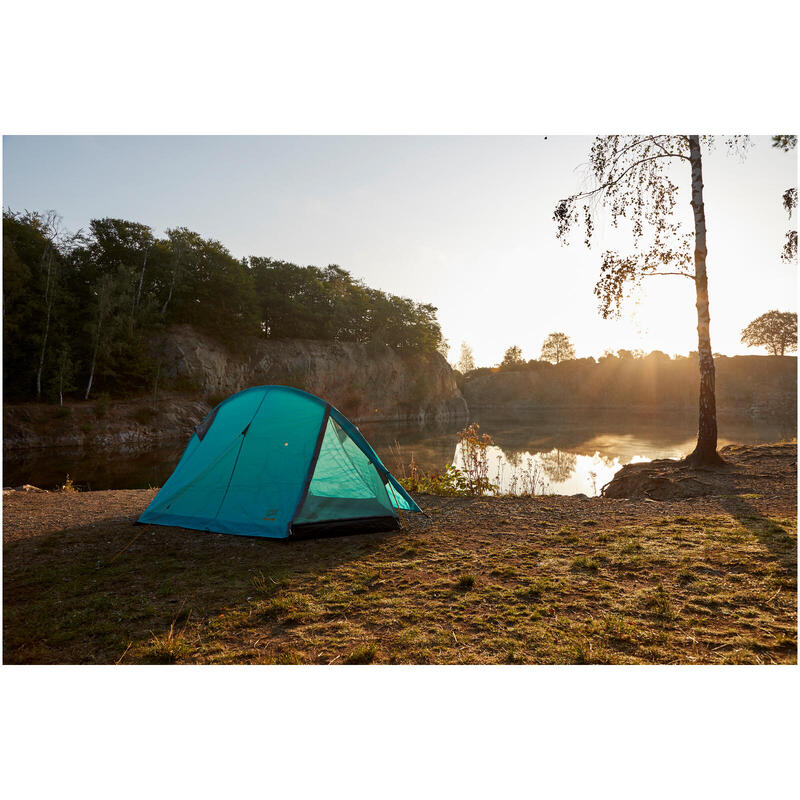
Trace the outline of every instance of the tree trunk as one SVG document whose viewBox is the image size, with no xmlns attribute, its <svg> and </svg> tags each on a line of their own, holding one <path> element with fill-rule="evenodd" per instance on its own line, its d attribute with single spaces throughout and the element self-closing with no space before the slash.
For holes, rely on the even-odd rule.
<svg viewBox="0 0 800 800">
<path fill-rule="evenodd" d="M 52 279 L 52 270 L 53 262 L 52 251 L 47 252 L 47 275 L 45 293 L 45 301 L 47 305 L 45 326 L 43 336 L 42 345 L 36 379 L 36 389 L 37 401 L 41 399 L 41 386 L 42 376 L 51 317 L 53 303 L 54 289 L 51 285 Z"/>
<path fill-rule="evenodd" d="M 102 317 L 100 317 L 98 321 L 98 325 L 94 349 L 92 359 L 89 378 L 87 388 L 85 395 L 85 400 L 88 400 L 91 390 L 96 363 L 97 356 L 100 340 L 102 321 Z"/>
<path fill-rule="evenodd" d="M 689 139 L 692 193 L 691 204 L 694 212 L 695 232 L 695 276 L 699 364 L 700 372 L 699 419 L 697 444 L 693 452 L 686 457 L 686 463 L 707 465 L 724 463 L 717 451 L 717 425 L 715 395 L 715 368 L 710 340 L 710 320 L 706 266 L 707 246 L 703 194 L 702 161 L 699 136 L 693 134 Z"/>
<path fill-rule="evenodd" d="M 138 308 L 140 301 L 142 290 L 145 271 L 149 249 L 145 249 L 144 254 L 143 263 L 139 281 L 135 304 L 134 308 Z"/>
<path fill-rule="evenodd" d="M 177 273 L 180 265 L 181 251 L 178 247 L 173 257 L 173 265 L 170 288 L 168 296 L 161 310 L 161 316 L 165 315 L 169 304 L 171 300 L 176 282 Z"/>
<path fill-rule="evenodd" d="M 95 347 L 91 365 L 90 374 L 88 382 L 87 389 L 85 395 L 85 400 L 88 400 L 91 390 L 96 361 L 97 348 Z"/>
</svg>

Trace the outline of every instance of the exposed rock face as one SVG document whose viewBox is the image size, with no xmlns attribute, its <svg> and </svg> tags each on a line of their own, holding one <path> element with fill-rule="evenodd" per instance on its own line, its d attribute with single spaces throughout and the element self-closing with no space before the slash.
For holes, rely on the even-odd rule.
<svg viewBox="0 0 800 800">
<path fill-rule="evenodd" d="M 464 381 L 462 390 L 470 408 L 517 412 L 551 407 L 564 408 L 595 408 L 654 409 L 678 411 L 697 408 L 699 376 L 696 357 L 676 360 L 645 359 L 596 363 L 591 359 L 567 361 L 556 366 L 540 363 L 517 370 L 481 371 Z M 761 417 L 775 415 L 795 416 L 797 407 L 797 358 L 793 356 L 717 356 L 716 361 L 716 399 L 718 411 Z"/>
<path fill-rule="evenodd" d="M 452 369 L 439 353 L 401 355 L 389 348 L 343 342 L 253 340 L 242 353 L 231 353 L 222 346 L 188 326 L 175 326 L 157 345 L 163 359 L 162 374 L 176 387 L 186 386 L 204 396 L 223 397 L 250 386 L 269 384 L 284 384 L 303 389 L 326 399 L 352 419 L 361 421 L 394 420 L 426 421 L 465 418 L 468 407 L 456 384 Z"/>
<path fill-rule="evenodd" d="M 47 404 L 26 404 L 4 407 L 4 448 L 8 450 L 57 446 L 109 449 L 136 449 L 163 440 L 187 437 L 213 406 L 232 393 L 255 385 L 278 384 L 295 386 L 325 398 L 354 421 L 406 420 L 423 422 L 467 419 L 467 405 L 457 386 L 451 368 L 439 353 L 400 355 L 394 350 L 350 343 L 307 341 L 250 341 L 241 353 L 233 353 L 188 326 L 177 326 L 153 343 L 155 355 L 161 359 L 159 400 L 154 410 L 152 397 L 112 402 L 106 412 L 95 402 L 71 402 L 63 409 Z"/>
<path fill-rule="evenodd" d="M 159 441 L 189 437 L 193 429 L 211 409 L 206 402 L 179 396 L 168 395 L 160 397 L 156 411 L 151 408 L 152 397 L 137 400 L 112 402 L 108 412 L 99 417 L 96 402 L 70 402 L 61 409 L 57 406 L 45 404 L 24 404 L 4 407 L 3 447 L 9 451 L 43 447 L 66 447 L 97 450 L 117 450 L 123 452 L 134 452 Z"/>
</svg>

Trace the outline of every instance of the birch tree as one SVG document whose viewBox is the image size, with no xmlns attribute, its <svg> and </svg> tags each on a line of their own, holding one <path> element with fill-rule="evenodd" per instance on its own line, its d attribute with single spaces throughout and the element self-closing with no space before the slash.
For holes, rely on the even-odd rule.
<svg viewBox="0 0 800 800">
<path fill-rule="evenodd" d="M 97 359 L 104 333 L 104 327 L 112 308 L 113 276 L 106 274 L 100 277 L 95 294 L 96 298 L 96 317 L 92 326 L 92 354 L 88 381 L 84 399 L 88 400 L 90 395 L 97 365 Z"/>
<path fill-rule="evenodd" d="M 42 378 L 54 303 L 57 289 L 58 275 L 58 264 L 54 256 L 54 250 L 49 241 L 45 246 L 42 256 L 42 271 L 45 276 L 44 301 L 44 319 L 42 337 L 36 379 L 36 395 L 37 401 L 41 401 L 42 387 Z"/>
<path fill-rule="evenodd" d="M 172 255 L 170 263 L 170 280 L 169 291 L 161 310 L 161 315 L 165 317 L 167 309 L 172 298 L 180 270 L 182 257 L 184 248 L 184 232 L 180 229 L 173 229 L 167 231 L 171 245 Z"/>
<path fill-rule="evenodd" d="M 41 401 L 42 389 L 42 379 L 54 306 L 58 288 L 60 266 L 57 249 L 61 237 L 60 218 L 54 211 L 49 211 L 43 216 L 36 214 L 28 216 L 29 220 L 39 228 L 45 239 L 45 243 L 41 257 L 40 271 L 44 276 L 44 316 L 42 336 L 36 379 L 36 399 Z"/>
<path fill-rule="evenodd" d="M 460 348 L 460 355 L 456 366 L 461 373 L 465 374 L 475 369 L 475 362 L 472 347 L 466 342 L 462 340 Z"/>
<path fill-rule="evenodd" d="M 71 350 L 68 344 L 64 343 L 61 347 L 57 359 L 57 363 L 55 379 L 53 383 L 59 399 L 59 406 L 63 406 L 63 397 L 65 392 L 71 391 L 77 387 L 73 384 L 74 372 L 74 364 L 72 359 Z"/>
<path fill-rule="evenodd" d="M 613 228 L 626 219 L 633 236 L 631 252 L 623 254 L 611 249 L 603 253 L 600 276 L 594 289 L 603 318 L 619 315 L 622 302 L 629 292 L 647 277 L 676 276 L 693 281 L 695 288 L 700 379 L 697 447 L 685 459 L 685 463 L 710 465 L 723 462 L 717 452 L 717 423 L 715 397 L 715 368 L 710 338 L 710 320 L 707 270 L 706 265 L 708 251 L 703 190 L 703 148 L 713 147 L 713 138 L 696 135 L 633 135 L 597 137 L 592 145 L 589 164 L 589 188 L 558 201 L 554 213 L 558 238 L 565 244 L 569 233 L 575 226 L 584 228 L 586 246 L 590 248 L 594 229 L 594 213 L 600 206 L 608 210 Z M 675 213 L 680 187 L 672 173 L 680 174 L 679 165 L 684 165 L 683 177 L 690 187 L 693 229 L 686 233 Z M 724 144 L 732 151 L 741 151 L 749 145 L 747 137 L 727 137 Z"/>
</svg>

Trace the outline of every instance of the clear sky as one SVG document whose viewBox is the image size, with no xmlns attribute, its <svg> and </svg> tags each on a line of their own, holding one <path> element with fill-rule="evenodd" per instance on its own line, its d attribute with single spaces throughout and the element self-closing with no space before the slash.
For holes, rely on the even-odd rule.
<svg viewBox="0 0 800 800">
<path fill-rule="evenodd" d="M 3 206 L 18 210 L 57 209 L 69 229 L 84 228 L 92 217 L 121 217 L 150 225 L 158 235 L 172 226 L 184 226 L 223 242 L 235 256 L 264 255 L 306 265 L 338 264 L 373 287 L 435 304 L 455 362 L 462 339 L 472 345 L 479 366 L 496 364 L 511 343 L 521 346 L 525 358 L 537 358 L 545 335 L 559 329 L 572 337 L 579 356 L 600 355 L 607 348 L 637 348 L 685 354 L 696 347 L 693 285 L 683 278 L 651 278 L 623 321 L 602 321 L 592 292 L 604 242 L 622 245 L 599 218 L 597 245 L 589 252 L 578 235 L 567 248 L 557 242 L 551 216 L 557 199 L 578 189 L 592 138 L 564 136 L 496 137 L 123 137 L 15 137 L 3 139 Z M 739 341 L 741 328 L 769 309 L 797 310 L 797 265 L 785 265 L 778 258 L 789 223 L 780 199 L 786 188 L 796 184 L 797 156 L 772 149 L 768 137 L 753 137 L 754 146 L 743 161 L 718 148 L 705 159 L 704 172 L 709 254 L 708 261 L 713 350 L 728 354 L 750 352 Z M 686 225 L 691 226 L 688 194 L 680 208 Z M 680 163 L 675 174 L 687 182 L 689 168 Z"/>
</svg>

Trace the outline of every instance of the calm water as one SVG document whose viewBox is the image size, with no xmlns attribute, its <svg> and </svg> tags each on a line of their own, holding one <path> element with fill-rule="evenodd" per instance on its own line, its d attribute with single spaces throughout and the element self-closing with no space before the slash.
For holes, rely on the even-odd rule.
<svg viewBox="0 0 800 800">
<path fill-rule="evenodd" d="M 673 416 L 550 411 L 512 420 L 473 414 L 483 433 L 489 433 L 496 443 L 489 449 L 490 479 L 506 491 L 528 491 L 596 495 L 620 467 L 628 463 L 659 458 L 677 458 L 691 451 L 694 445 L 695 416 Z M 28 483 L 45 488 L 57 488 L 69 474 L 76 485 L 84 489 L 133 488 L 159 487 L 165 482 L 181 457 L 186 441 L 165 443 L 146 450 L 107 452 L 90 452 L 68 449 L 36 450 L 23 454 L 3 452 L 3 486 L 15 486 Z M 438 470 L 448 463 L 461 464 L 457 432 L 464 425 L 414 426 L 378 423 L 361 425 L 361 429 L 389 469 L 399 477 L 405 474 L 412 459 L 425 470 Z M 720 417 L 720 447 L 730 443 L 762 443 L 796 436 L 796 419 L 755 420 Z"/>
</svg>

